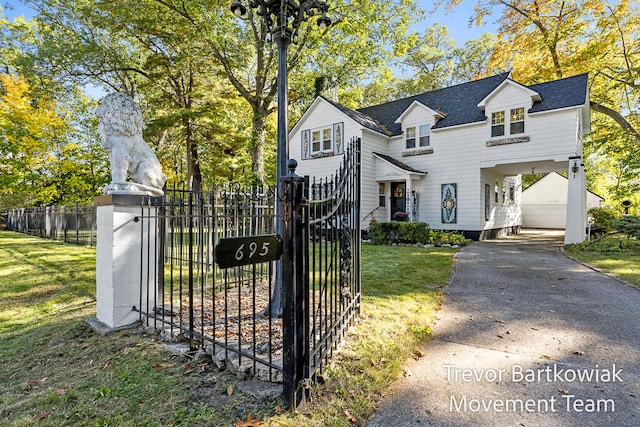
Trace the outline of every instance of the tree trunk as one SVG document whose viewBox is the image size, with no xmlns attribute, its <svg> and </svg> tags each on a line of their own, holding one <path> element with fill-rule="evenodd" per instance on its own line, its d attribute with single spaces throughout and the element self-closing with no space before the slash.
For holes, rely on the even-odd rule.
<svg viewBox="0 0 640 427">
<path fill-rule="evenodd" d="M 250 145 L 252 165 L 252 169 L 256 180 L 261 184 L 265 184 L 264 154 L 264 150 L 266 137 L 266 113 L 260 110 L 254 108 L 253 115 L 251 140 Z"/>
<path fill-rule="evenodd" d="M 590 107 L 592 110 L 606 115 L 613 119 L 622 129 L 628 132 L 635 138 L 637 142 L 640 142 L 640 133 L 626 120 L 624 116 L 617 111 L 592 101 L 590 103 Z"/>
<path fill-rule="evenodd" d="M 189 189 L 193 191 L 200 191 L 202 187 L 202 178 L 199 160 L 197 141 L 196 143 L 193 131 L 193 123 L 191 118 L 183 118 L 183 125 L 185 129 L 185 134 L 187 153 L 187 159 L 188 173 L 187 177 Z"/>
</svg>

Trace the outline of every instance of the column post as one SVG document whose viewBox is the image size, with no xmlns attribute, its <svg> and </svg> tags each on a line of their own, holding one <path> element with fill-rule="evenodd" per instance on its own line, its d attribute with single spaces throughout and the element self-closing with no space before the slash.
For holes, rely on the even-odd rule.
<svg viewBox="0 0 640 427">
<path fill-rule="evenodd" d="M 128 327 L 140 320 L 142 313 L 150 313 L 155 309 L 157 293 L 158 259 L 157 213 L 162 201 L 161 197 L 125 194 L 113 194 L 96 197 L 94 201 L 97 211 L 96 280 L 96 317 L 88 320 L 93 329 L 102 334 Z"/>
<path fill-rule="evenodd" d="M 586 202 L 586 175 L 584 166 L 581 156 L 574 156 L 569 157 L 568 176 L 567 203 L 566 218 L 565 237 L 564 244 L 582 243 L 586 238 L 587 215 Z"/>
</svg>

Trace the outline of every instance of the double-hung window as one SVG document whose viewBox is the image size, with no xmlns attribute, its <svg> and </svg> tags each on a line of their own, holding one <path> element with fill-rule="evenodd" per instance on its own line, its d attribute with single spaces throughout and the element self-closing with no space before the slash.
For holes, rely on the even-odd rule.
<svg viewBox="0 0 640 427">
<path fill-rule="evenodd" d="M 513 136 L 513 134 L 519 134 L 524 133 L 524 107 L 513 109 L 510 110 L 510 132 Z"/>
<path fill-rule="evenodd" d="M 333 152 L 333 131 L 332 127 L 325 127 L 327 128 L 316 129 L 311 131 L 311 137 L 312 153 L 329 152 Z"/>
<path fill-rule="evenodd" d="M 379 183 L 379 206 L 384 208 L 386 199 L 385 194 L 385 183 Z"/>
<path fill-rule="evenodd" d="M 420 125 L 419 129 L 420 133 L 419 138 L 419 143 L 420 147 L 430 146 L 430 126 L 426 124 L 423 125 Z"/>
<path fill-rule="evenodd" d="M 415 148 L 416 144 L 416 127 L 408 127 L 405 132 L 406 138 L 406 148 L 408 149 L 412 148 Z"/>
<path fill-rule="evenodd" d="M 493 112 L 491 118 L 491 136 L 493 137 L 504 136 L 505 132 L 505 114 L 503 110 L 498 112 Z"/>
</svg>

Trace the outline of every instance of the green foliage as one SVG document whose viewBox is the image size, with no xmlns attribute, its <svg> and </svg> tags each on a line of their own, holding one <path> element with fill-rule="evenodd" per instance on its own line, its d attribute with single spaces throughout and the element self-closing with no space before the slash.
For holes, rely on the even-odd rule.
<svg viewBox="0 0 640 427">
<path fill-rule="evenodd" d="M 432 230 L 430 236 L 429 243 L 435 244 L 436 246 L 444 244 L 456 244 L 462 246 L 466 245 L 468 242 L 462 234 L 446 231 Z"/>
<path fill-rule="evenodd" d="M 604 227 L 607 232 L 614 230 L 614 222 L 619 216 L 618 212 L 613 209 L 609 207 L 601 207 L 597 208 L 590 208 L 588 212 L 592 219 L 592 225 L 598 227 Z"/>
<path fill-rule="evenodd" d="M 427 223 L 417 222 L 375 222 L 370 225 L 370 233 L 373 244 L 413 243 L 417 243 L 424 244 L 428 243 L 429 237 L 429 229 Z"/>
<path fill-rule="evenodd" d="M 640 217 L 636 216 L 624 216 L 617 220 L 613 221 L 613 226 L 618 230 L 626 235 L 630 238 L 640 239 Z"/>
<path fill-rule="evenodd" d="M 438 246 L 445 244 L 451 244 L 466 245 L 467 241 L 463 235 L 446 231 L 430 230 L 426 223 L 418 222 L 375 222 L 370 224 L 370 229 L 369 233 L 374 244 L 434 244 Z"/>
<path fill-rule="evenodd" d="M 640 240 L 629 238 L 619 234 L 615 234 L 590 242 L 585 242 L 578 244 L 568 245 L 564 247 L 568 254 L 582 262 L 586 263 L 608 273 L 612 274 L 630 283 L 635 284 L 640 286 L 640 271 L 637 266 L 640 265 Z"/>
</svg>

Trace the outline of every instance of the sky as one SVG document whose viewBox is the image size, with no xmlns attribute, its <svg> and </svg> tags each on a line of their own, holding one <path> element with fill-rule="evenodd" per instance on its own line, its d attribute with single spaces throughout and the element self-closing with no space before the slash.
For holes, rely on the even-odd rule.
<svg viewBox="0 0 640 427">
<path fill-rule="evenodd" d="M 425 28 L 437 22 L 444 25 L 448 28 L 450 36 L 455 40 L 458 45 L 462 45 L 468 40 L 477 38 L 488 31 L 495 31 L 496 25 L 490 22 L 481 27 L 474 26 L 470 28 L 468 24 L 469 19 L 472 14 L 476 0 L 463 0 L 452 12 L 446 13 L 444 6 L 441 6 L 435 14 L 427 14 L 424 20 L 413 28 L 422 33 Z M 17 16 L 23 15 L 27 18 L 33 17 L 33 12 L 18 0 L 0 0 L 4 7 L 5 13 L 10 20 Z M 423 9 L 428 12 L 433 9 L 433 0 L 419 0 Z M 15 10 L 9 10 L 10 5 Z"/>
<path fill-rule="evenodd" d="M 431 13 L 433 8 L 433 0 L 420 0 L 421 6 L 427 13 L 423 21 L 413 27 L 414 30 L 423 33 L 425 28 L 436 23 L 440 23 L 448 28 L 450 37 L 452 37 L 457 45 L 462 46 L 466 41 L 479 37 L 487 31 L 495 31 L 496 25 L 490 22 L 480 27 L 475 26 L 470 27 L 468 23 L 477 0 L 464 0 L 452 11 L 446 12 L 445 7 L 441 6 L 435 13 Z M 3 6 L 6 16 L 10 19 L 23 15 L 28 19 L 34 15 L 33 11 L 25 6 L 20 0 L 0 0 L 0 2 Z M 100 98 L 104 95 L 104 91 L 94 86 L 88 85 L 85 89 L 86 93 L 96 99 Z"/>
<path fill-rule="evenodd" d="M 473 13 L 473 9 L 478 0 L 464 0 L 452 11 L 447 13 L 443 4 L 435 13 L 431 14 L 433 7 L 433 0 L 420 0 L 421 7 L 428 13 L 425 18 L 420 24 L 415 26 L 415 29 L 422 33 L 426 27 L 438 23 L 442 24 L 448 28 L 450 37 L 454 39 L 457 45 L 462 45 L 469 40 L 478 38 L 483 34 L 487 32 L 493 32 L 498 28 L 494 21 L 498 18 L 498 14 L 486 19 L 487 23 L 480 27 L 475 26 L 469 27 L 469 19 Z"/>
</svg>

